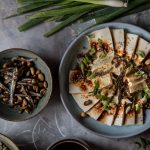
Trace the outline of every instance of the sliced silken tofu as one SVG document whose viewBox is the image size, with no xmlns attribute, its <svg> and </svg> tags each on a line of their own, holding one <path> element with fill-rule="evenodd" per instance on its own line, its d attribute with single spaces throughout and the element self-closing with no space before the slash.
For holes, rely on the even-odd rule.
<svg viewBox="0 0 150 150">
<path fill-rule="evenodd" d="M 73 97 L 76 102 L 81 109 L 85 112 L 92 108 L 99 100 L 100 99 L 98 99 L 94 96 L 92 95 L 94 94 L 72 94 Z"/>
<path fill-rule="evenodd" d="M 69 73 L 69 93 L 88 93 L 93 91 L 94 87 L 93 83 L 89 80 L 89 81 L 86 80 L 82 78 L 82 75 L 80 70 L 71 70 Z"/>
<path fill-rule="evenodd" d="M 104 124 L 111 126 L 113 124 L 115 116 L 117 110 L 118 96 L 114 96 L 114 97 L 111 103 L 112 105 L 111 109 L 106 112 L 106 110 L 103 114 L 102 117 L 100 117 L 99 121 Z"/>
<path fill-rule="evenodd" d="M 100 86 L 100 90 L 101 89 L 110 85 L 112 85 L 112 81 L 110 73 L 107 74 L 99 77 L 98 76 L 93 80 L 97 80 Z"/>
<path fill-rule="evenodd" d="M 125 39 L 124 30 L 122 29 L 113 29 L 112 32 L 114 43 L 114 48 L 117 54 L 117 55 L 122 56 L 123 56 L 124 52 L 125 44 Z"/>
<path fill-rule="evenodd" d="M 144 120 L 143 107 L 141 107 L 141 108 L 136 114 L 136 124 L 139 125 L 143 125 L 144 124 Z"/>
<path fill-rule="evenodd" d="M 113 42 L 110 29 L 108 27 L 103 29 L 102 29 L 92 32 L 89 36 L 91 42 L 95 42 L 99 40 L 100 38 L 105 44 L 106 42 L 109 46 L 110 50 L 114 51 Z"/>
<path fill-rule="evenodd" d="M 122 126 L 124 122 L 125 112 L 125 104 L 126 103 L 122 102 L 126 100 L 122 99 L 120 103 L 120 105 L 117 111 L 117 114 L 114 121 L 114 125 L 118 126 Z"/>
<path fill-rule="evenodd" d="M 112 73 L 113 73 L 118 76 L 120 75 L 123 69 L 123 64 L 120 64 L 117 68 L 114 64 L 113 66 Z"/>
<path fill-rule="evenodd" d="M 104 47 L 107 49 L 105 50 L 109 53 L 107 54 L 109 57 L 109 61 L 107 63 L 109 62 L 110 64 L 114 57 L 114 49 L 112 37 L 110 29 L 107 27 L 108 28 L 101 29 L 93 32 L 89 35 L 90 41 L 91 43 L 96 42 L 98 42 L 98 40 L 102 40 L 103 45 L 105 45 Z M 101 63 L 102 62 L 98 63 L 101 64 Z"/>
<path fill-rule="evenodd" d="M 140 64 L 149 53 L 150 51 L 150 43 L 145 40 L 141 38 L 140 37 L 138 43 L 137 48 L 135 54 L 135 56 L 134 61 L 136 65 L 140 65 Z"/>
<path fill-rule="evenodd" d="M 128 86 L 130 93 L 133 93 L 137 91 L 142 90 L 146 87 L 147 87 L 146 80 L 146 79 L 140 76 L 136 76 L 135 73 L 131 73 L 130 72 L 126 73 L 126 74 L 124 78 L 124 81 L 125 79 L 128 83 Z"/>
<path fill-rule="evenodd" d="M 135 125 L 135 110 L 131 108 L 133 107 L 130 105 L 129 104 L 126 108 L 125 113 L 125 123 L 123 124 L 128 125 Z"/>
<path fill-rule="evenodd" d="M 99 103 L 97 104 L 92 108 L 88 111 L 86 113 L 91 117 L 96 120 L 100 117 L 104 110 L 103 105 L 101 102 L 97 102 Z"/>
<path fill-rule="evenodd" d="M 106 72 L 112 69 L 113 67 L 112 66 L 112 62 L 111 64 L 112 59 L 114 56 L 114 54 L 110 52 L 111 53 L 108 53 L 106 57 L 103 59 L 99 57 L 96 58 L 90 66 L 91 66 L 91 71 L 94 72 Z"/>
<path fill-rule="evenodd" d="M 129 33 L 127 33 L 126 36 L 126 44 L 125 49 L 126 57 L 130 60 L 132 57 L 137 45 L 138 39 L 138 35 L 133 34 Z"/>
<path fill-rule="evenodd" d="M 142 125 L 144 122 L 144 118 L 143 109 L 143 105 L 147 102 L 147 98 L 145 97 L 142 98 L 142 95 L 140 95 L 139 94 L 137 103 L 139 108 L 137 112 L 136 113 L 136 124 L 138 125 Z"/>
<path fill-rule="evenodd" d="M 146 87 L 147 87 L 146 80 L 147 79 L 143 79 L 137 82 L 129 82 L 128 85 L 130 93 L 134 93 L 134 92 L 142 90 Z"/>
</svg>

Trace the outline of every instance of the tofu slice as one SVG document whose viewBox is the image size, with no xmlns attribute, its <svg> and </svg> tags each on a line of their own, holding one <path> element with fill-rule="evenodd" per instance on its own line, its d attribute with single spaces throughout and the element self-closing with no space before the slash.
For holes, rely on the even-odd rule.
<svg viewBox="0 0 150 150">
<path fill-rule="evenodd" d="M 130 105 L 126 107 L 125 118 L 125 123 L 123 124 L 128 125 L 135 125 L 135 110 L 131 109 L 131 105 Z"/>
<path fill-rule="evenodd" d="M 137 45 L 138 39 L 138 35 L 133 34 L 129 33 L 127 33 L 126 36 L 126 45 L 125 49 L 126 57 L 130 60 L 132 57 Z"/>
<path fill-rule="evenodd" d="M 92 108 L 88 111 L 86 113 L 91 117 L 96 120 L 100 117 L 103 112 L 104 111 L 103 106 L 101 102 L 97 102 L 99 103 L 97 104 Z"/>
<path fill-rule="evenodd" d="M 143 107 L 143 103 L 144 105 L 147 101 L 147 99 L 146 98 L 142 98 L 142 97 L 143 96 L 139 95 L 137 103 L 138 104 L 140 108 L 136 113 L 136 123 L 137 125 L 141 125 L 144 124 L 144 115 L 143 110 L 144 112 Z"/>
<path fill-rule="evenodd" d="M 120 75 L 123 69 L 123 64 L 121 64 L 117 67 L 116 68 L 113 64 L 112 74 L 113 73 L 118 76 Z"/>
<path fill-rule="evenodd" d="M 118 96 L 114 96 L 113 100 L 112 101 L 112 108 L 106 112 L 103 113 L 102 117 L 100 117 L 99 121 L 104 124 L 110 126 L 113 124 L 115 116 L 117 110 Z"/>
<path fill-rule="evenodd" d="M 69 73 L 69 93 L 88 93 L 93 91 L 94 87 L 93 83 L 89 80 L 88 82 L 83 79 L 82 78 L 81 72 L 78 70 L 71 70 Z"/>
<path fill-rule="evenodd" d="M 99 100 L 100 99 L 98 99 L 94 96 L 92 95 L 94 94 L 72 94 L 73 97 L 76 102 L 81 109 L 85 112 L 92 108 Z M 89 101 L 91 101 L 91 103 L 87 105 L 85 103 Z"/>
<path fill-rule="evenodd" d="M 117 111 L 118 111 L 116 117 L 115 118 L 114 125 L 118 126 L 122 126 L 124 122 L 125 112 L 125 103 L 122 101 L 125 101 L 125 99 L 122 99 L 119 107 Z"/>
<path fill-rule="evenodd" d="M 136 124 L 139 125 L 143 125 L 144 124 L 144 120 L 143 107 L 141 107 L 141 108 L 136 114 Z"/>
<path fill-rule="evenodd" d="M 125 44 L 125 39 L 124 30 L 122 29 L 113 29 L 112 32 L 114 44 L 114 48 L 116 52 L 117 55 L 122 56 L 123 56 L 124 52 Z"/>
<path fill-rule="evenodd" d="M 140 64 L 149 53 L 150 51 L 150 43 L 145 40 L 141 38 L 140 37 L 138 43 L 137 48 L 135 54 L 135 56 L 134 61 L 136 65 L 140 65 Z"/>
<path fill-rule="evenodd" d="M 144 89 L 146 86 L 147 88 L 146 79 L 142 79 L 142 80 L 135 82 L 131 83 L 133 82 L 129 82 L 128 85 L 130 93 L 134 93 L 135 91 L 139 91 Z"/>
<path fill-rule="evenodd" d="M 110 74 L 109 72 L 108 74 L 98 77 L 98 76 L 94 79 L 97 80 L 99 82 L 100 88 L 101 89 L 110 85 L 112 85 L 112 80 Z"/>
<path fill-rule="evenodd" d="M 110 52 L 111 53 L 108 53 L 106 57 L 104 58 L 106 59 L 101 59 L 100 57 L 96 57 L 98 58 L 93 61 L 93 64 L 89 65 L 91 66 L 91 71 L 94 72 L 102 72 L 100 71 L 107 72 L 109 69 L 110 71 L 112 67 L 112 63 L 111 62 L 114 56 L 114 54 Z"/>
<path fill-rule="evenodd" d="M 113 41 L 112 38 L 110 29 L 108 28 L 109 27 L 105 28 L 92 32 L 89 36 L 91 42 L 94 42 L 99 40 L 100 38 L 105 44 L 106 42 L 109 46 L 110 50 L 114 51 Z"/>
</svg>

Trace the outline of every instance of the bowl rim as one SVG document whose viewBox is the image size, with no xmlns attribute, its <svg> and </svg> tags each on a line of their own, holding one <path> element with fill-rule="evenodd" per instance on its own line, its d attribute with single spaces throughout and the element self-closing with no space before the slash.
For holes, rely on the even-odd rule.
<svg viewBox="0 0 150 150">
<path fill-rule="evenodd" d="M 50 145 L 47 149 L 47 150 L 51 150 L 49 149 L 52 148 L 56 146 L 58 143 L 58 145 L 63 143 L 64 142 L 68 142 L 66 143 L 71 142 L 79 144 L 85 148 L 87 149 L 85 150 L 92 150 L 89 144 L 84 140 L 80 139 L 76 137 L 62 137 L 60 138 L 59 139 L 55 141 L 51 144 Z"/>
<path fill-rule="evenodd" d="M 31 50 L 20 48 L 10 48 L 8 49 L 2 50 L 0 53 L 0 54 L 7 51 L 14 51 L 18 50 L 21 51 L 25 51 L 33 54 L 39 57 L 41 60 L 47 67 L 49 74 L 51 84 L 50 87 L 50 92 L 49 90 L 50 94 L 50 97 L 49 95 L 48 99 L 46 103 L 39 112 L 32 116 L 26 117 L 28 118 L 20 119 L 8 119 L 5 117 L 0 116 L 0 118 L 1 118 L 7 121 L 15 122 L 19 122 L 29 120 L 35 117 L 41 113 L 45 108 L 48 104 L 50 100 L 52 93 L 53 85 L 53 81 L 51 72 L 50 68 L 46 62 L 36 53 Z"/>
<path fill-rule="evenodd" d="M 10 141 L 10 145 L 11 145 L 16 149 L 14 150 L 19 150 L 19 146 L 18 148 L 17 144 L 14 143 L 12 139 L 5 135 L 1 133 L 0 134 L 0 138 L 5 139 L 3 140 L 8 140 L 9 143 Z M 5 143 L 5 142 L 2 141 L 2 143 L 6 144 Z M 8 147 L 7 144 L 6 146 Z"/>
<path fill-rule="evenodd" d="M 61 75 L 62 71 L 61 71 L 63 67 L 63 63 L 67 54 L 70 50 L 71 48 L 78 40 L 79 39 L 83 36 L 96 30 L 98 30 L 99 27 L 101 30 L 101 26 L 103 28 L 111 26 L 118 24 L 123 26 L 123 25 L 132 27 L 138 29 L 143 32 L 149 34 L 150 34 L 148 31 L 138 26 L 131 24 L 127 23 L 115 22 L 108 22 L 106 23 L 100 24 L 93 27 L 89 28 L 86 30 L 85 30 L 74 39 L 70 44 L 66 50 L 61 60 L 59 68 L 59 77 L 60 93 L 60 97 L 63 105 L 66 110 L 75 121 L 79 123 L 79 125 L 80 125 L 85 129 L 91 133 L 93 133 L 95 135 L 104 137 L 109 138 L 115 139 L 120 138 L 126 138 L 134 136 L 139 134 L 142 133 L 150 128 L 150 125 L 148 128 L 148 126 L 143 129 L 144 130 L 139 130 L 139 131 L 135 133 L 131 133 L 127 135 L 110 135 L 102 134 L 94 130 L 87 127 L 83 124 L 72 114 L 67 105 L 64 99 L 63 93 L 60 91 L 62 91 L 61 86 Z"/>
</svg>

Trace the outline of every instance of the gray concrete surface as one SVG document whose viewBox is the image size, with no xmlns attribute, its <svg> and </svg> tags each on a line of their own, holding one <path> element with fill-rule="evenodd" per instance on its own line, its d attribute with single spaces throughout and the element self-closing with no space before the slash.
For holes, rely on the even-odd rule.
<svg viewBox="0 0 150 150">
<path fill-rule="evenodd" d="M 131 138 L 121 139 L 109 139 L 102 137 L 97 136 L 83 128 L 70 116 L 66 112 L 61 102 L 59 95 L 58 74 L 58 70 L 59 64 L 64 53 L 66 49 L 70 43 L 77 35 L 81 31 L 89 26 L 89 25 L 94 24 L 94 21 L 89 22 L 81 25 L 79 22 L 69 27 L 49 38 L 45 38 L 41 35 L 55 24 L 54 22 L 47 22 L 32 29 L 26 32 L 20 33 L 17 28 L 26 18 L 21 16 L 20 17 L 14 18 L 7 20 L 2 20 L 3 17 L 13 13 L 16 7 L 15 0 L 0 0 L 0 51 L 10 48 L 20 48 L 29 49 L 37 53 L 47 62 L 51 69 L 53 77 L 54 84 L 53 85 L 53 92 L 49 103 L 45 109 L 39 115 L 32 119 L 27 121 L 15 123 L 16 122 L 10 122 L 0 119 L 0 132 L 8 136 L 14 140 L 21 150 L 45 150 L 52 143 L 60 138 L 65 137 L 71 137 L 73 136 L 78 137 L 86 141 L 92 145 L 93 149 L 98 150 L 136 150 L 139 148 L 133 143 L 141 136 L 150 138 L 150 130 L 149 130 L 142 134 Z M 118 19 L 117 22 L 125 22 L 138 25 L 149 31 L 150 31 L 150 9 L 148 11 Z"/>
</svg>

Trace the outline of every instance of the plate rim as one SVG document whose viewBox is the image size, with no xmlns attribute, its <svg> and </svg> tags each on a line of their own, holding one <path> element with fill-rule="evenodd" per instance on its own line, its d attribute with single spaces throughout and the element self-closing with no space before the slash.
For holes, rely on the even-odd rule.
<svg viewBox="0 0 150 150">
<path fill-rule="evenodd" d="M 120 25 L 121 26 L 129 26 L 133 28 L 139 29 L 141 32 L 142 33 L 150 34 L 148 31 L 138 26 L 131 24 L 127 23 L 115 22 L 107 22 L 109 23 L 105 23 L 98 25 L 95 26 L 87 29 L 88 30 L 85 30 L 80 34 L 70 43 L 65 52 L 61 60 L 59 68 L 59 80 L 60 92 L 60 96 L 62 103 L 65 108 L 65 109 L 72 118 L 77 122 L 85 129 L 94 134 L 98 136 L 102 136 L 103 137 L 116 139 L 119 138 L 126 138 L 134 136 L 139 134 L 142 133 L 150 128 L 150 124 L 149 126 L 147 126 L 141 130 L 140 130 L 137 132 L 126 135 L 109 135 L 103 134 L 99 132 L 93 130 L 89 128 L 79 121 L 76 118 L 71 112 L 68 107 L 63 97 L 64 97 L 62 92 L 60 91 L 62 91 L 61 86 L 61 76 L 63 63 L 67 54 L 71 49 L 71 48 L 78 40 L 79 39 L 83 36 L 96 30 L 98 30 L 98 28 L 102 28 Z M 147 39 L 146 37 L 145 39 Z M 149 38 L 150 40 L 150 37 Z"/>
</svg>

